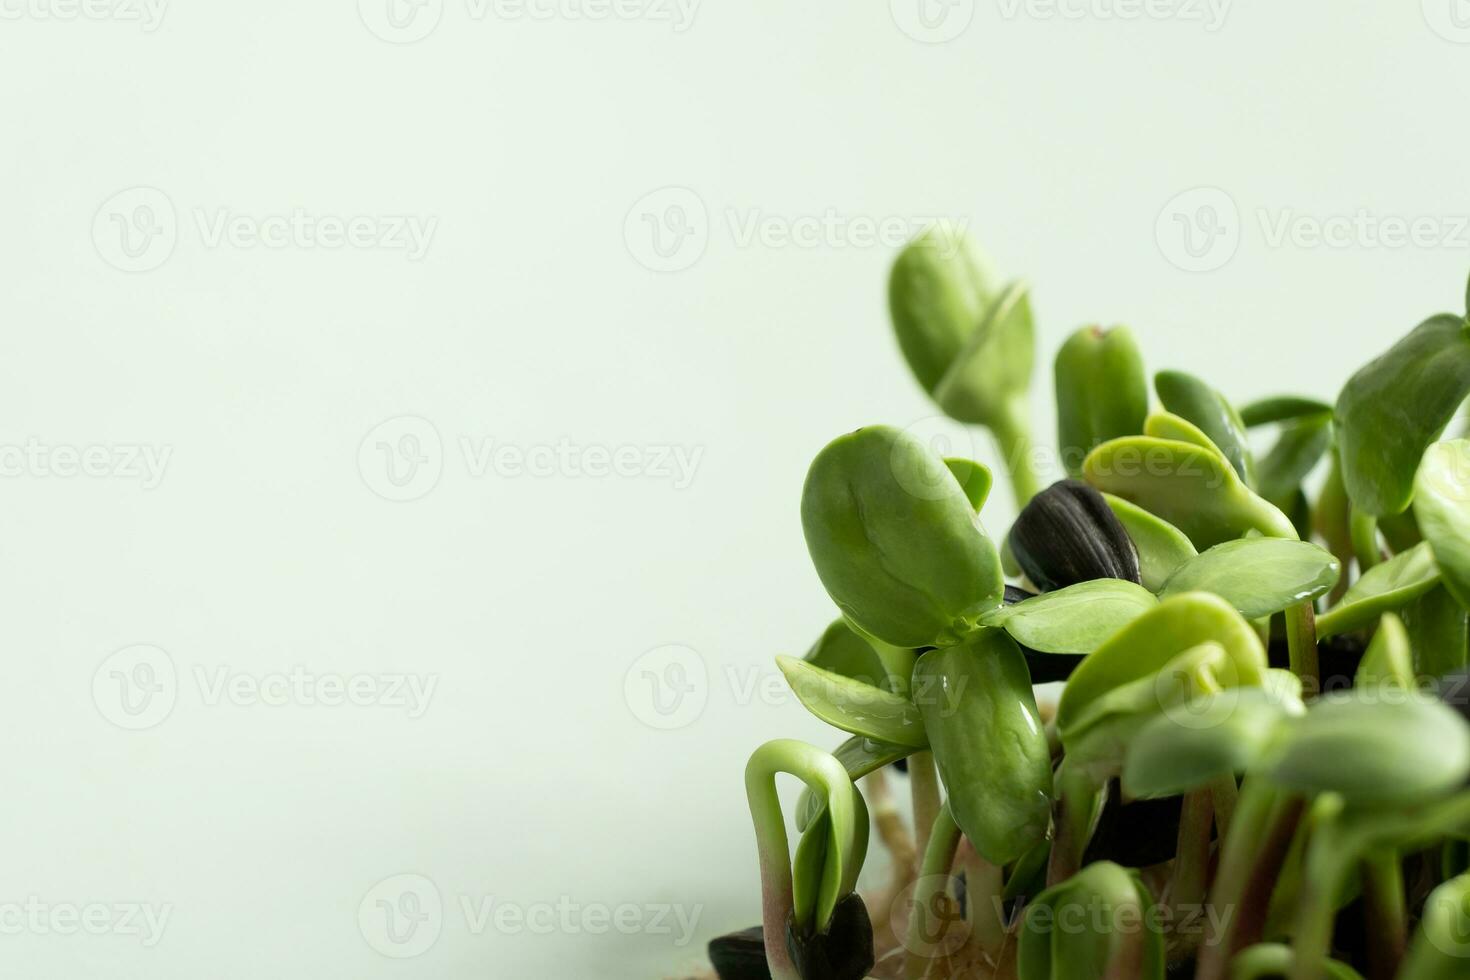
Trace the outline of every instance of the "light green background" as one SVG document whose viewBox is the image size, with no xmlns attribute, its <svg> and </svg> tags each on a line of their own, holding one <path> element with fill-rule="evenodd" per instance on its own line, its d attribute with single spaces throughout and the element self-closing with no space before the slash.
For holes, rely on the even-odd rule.
<svg viewBox="0 0 1470 980">
<path fill-rule="evenodd" d="M 1269 239 L 1281 217 L 1468 215 L 1470 48 L 1437 5 L 1236 2 L 1216 29 L 1180 17 L 1120 19 L 1098 0 L 1075 19 L 990 1 L 930 9 L 969 22 L 947 43 L 919 43 L 910 5 L 704 2 L 684 28 L 650 17 L 499 16 L 448 0 L 432 33 L 408 45 L 376 37 L 352 2 L 172 3 L 155 30 L 116 20 L 60 20 L 11 0 L 0 23 L 0 268 L 0 446 L 169 447 L 163 480 L 47 475 L 32 466 L 0 478 L 0 595 L 5 595 L 0 903 L 145 902 L 174 908 L 156 947 L 127 936 L 0 934 L 0 973 L 37 978 L 673 977 L 713 934 L 757 921 L 758 883 L 740 776 L 751 748 L 776 735 L 838 740 L 779 690 L 773 655 L 802 652 L 832 615 L 802 545 L 796 506 L 806 463 L 830 436 L 881 420 L 956 440 L 909 381 L 887 329 L 882 284 L 893 249 L 834 231 L 814 247 L 741 237 L 756 216 L 786 228 L 943 215 L 966 220 L 1005 273 L 1031 279 L 1043 351 L 1034 400 L 1041 434 L 1051 440 L 1049 354 L 1082 322 L 1130 323 L 1155 367 L 1196 369 L 1239 400 L 1285 390 L 1330 398 L 1345 375 L 1427 314 L 1461 306 L 1470 230 L 1438 226 L 1460 244 L 1315 246 Z M 262 217 L 301 208 L 311 216 L 436 217 L 428 251 L 209 246 L 197 215 Z M 422 718 L 388 707 L 207 702 L 196 672 L 258 677 L 299 667 L 320 676 L 435 675 L 437 688 Z M 689 486 L 656 476 L 470 474 L 460 438 L 519 446 L 634 447 L 649 467 L 660 445 L 702 453 Z M 469 928 L 459 900 L 519 906 L 678 903 L 701 916 L 684 948 L 649 926 L 633 934 Z M 404 872 L 428 877 L 445 902 L 438 941 L 412 959 L 385 958 L 363 937 L 358 909 L 378 881 Z M 144 731 L 117 728 L 91 692 L 108 657 L 137 643 L 168 651 L 180 685 L 171 715 Z M 380 423 L 403 415 L 428 419 L 443 442 L 438 485 L 416 501 L 387 502 L 358 447 Z M 1235 254 L 1210 272 L 1177 268 L 1166 205 L 1196 187 L 1220 188 L 1238 212 Z M 651 272 L 639 201 L 664 186 L 689 188 L 707 215 L 708 244 L 687 269 Z M 165 193 L 178 242 L 156 269 L 119 271 L 108 202 L 139 185 Z M 706 672 L 702 712 L 674 731 L 649 727 L 645 653 L 683 644 Z M 991 523 L 1010 518 L 1003 487 Z"/>
</svg>

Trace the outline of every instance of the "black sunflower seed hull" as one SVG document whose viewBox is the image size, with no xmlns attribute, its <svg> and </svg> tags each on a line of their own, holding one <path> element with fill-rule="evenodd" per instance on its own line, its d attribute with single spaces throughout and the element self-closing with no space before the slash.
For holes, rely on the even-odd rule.
<svg viewBox="0 0 1470 980">
<path fill-rule="evenodd" d="M 1142 584 L 1136 550 L 1122 525 L 1098 490 L 1076 479 L 1057 482 L 1034 497 L 1023 510 L 1010 531 L 1009 542 L 1016 561 L 1036 587 L 1046 592 L 1098 578 L 1116 578 Z"/>
</svg>

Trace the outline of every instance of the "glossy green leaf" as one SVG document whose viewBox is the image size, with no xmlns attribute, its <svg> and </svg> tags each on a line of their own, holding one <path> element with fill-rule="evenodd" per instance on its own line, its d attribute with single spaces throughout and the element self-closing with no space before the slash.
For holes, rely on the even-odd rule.
<svg viewBox="0 0 1470 980">
<path fill-rule="evenodd" d="M 1284 510 L 1299 491 L 1302 484 L 1330 448 L 1332 440 L 1331 417 L 1318 415 L 1283 427 L 1277 441 L 1257 467 L 1257 489 L 1261 496 Z"/>
<path fill-rule="evenodd" d="M 1443 584 L 1462 606 L 1470 608 L 1470 440 L 1458 439 L 1432 444 L 1425 452 L 1415 479 L 1413 509 L 1422 537 L 1428 542 L 1441 573 Z"/>
<path fill-rule="evenodd" d="M 1260 774 L 1286 789 L 1307 794 L 1338 792 L 1350 806 L 1396 805 L 1428 800 L 1462 786 L 1470 772 L 1470 728 L 1457 713 L 1435 700 L 1403 692 L 1388 698 L 1377 692 L 1355 690 L 1343 696 L 1327 696 L 1314 703 L 1305 716 L 1287 723 L 1282 736 L 1259 768 Z"/>
<path fill-rule="evenodd" d="M 1439 678 L 1470 665 L 1470 613 L 1441 585 L 1437 585 L 1403 607 L 1401 612 L 1413 654 L 1416 673 L 1421 678 Z"/>
<path fill-rule="evenodd" d="M 943 221 L 927 229 L 903 249 L 895 261 L 888 284 L 889 309 L 898 344 L 917 380 L 931 395 L 973 333 L 979 327 L 998 287 L 988 264 L 962 228 Z"/>
<path fill-rule="evenodd" d="M 1206 548 L 1255 530 L 1268 536 L 1295 538 L 1296 532 L 1290 520 L 1278 509 L 1251 491 L 1217 453 L 1190 443 L 1143 436 L 1114 440 L 1097 446 L 1084 463 L 1084 475 L 1089 483 L 1106 493 L 1122 497 L 1180 528 L 1197 548 Z"/>
<path fill-rule="evenodd" d="M 862 777 L 914 753 L 916 749 L 906 746 L 877 742 L 856 735 L 842 743 L 831 755 L 841 764 L 851 780 L 855 782 Z M 803 832 L 825 809 L 825 801 L 808 786 L 803 788 L 796 810 L 796 827 Z"/>
<path fill-rule="evenodd" d="M 1383 354 L 1352 375 L 1338 398 L 1335 416 L 1345 487 L 1356 508 L 1376 516 L 1401 512 L 1409 505 L 1420 459 L 1470 392 L 1470 340 L 1463 317 L 1445 314 L 1427 319 Z"/>
<path fill-rule="evenodd" d="M 1019 980 L 1081 980 L 1126 977 L 1142 980 L 1163 980 L 1165 967 L 1165 944 L 1156 916 L 1151 915 L 1155 902 L 1137 873 L 1106 860 L 1088 865 L 1071 878 L 1042 892 L 1029 904 L 1020 931 L 1017 968 Z"/>
<path fill-rule="evenodd" d="M 803 659 L 814 666 L 875 686 L 889 688 L 888 672 L 870 641 L 853 630 L 844 619 L 836 619 L 824 632 L 808 651 Z"/>
<path fill-rule="evenodd" d="M 1440 575 L 1427 542 L 1375 566 L 1354 582 L 1337 605 L 1317 619 L 1318 636 L 1326 637 L 1361 628 L 1374 622 L 1385 612 L 1398 609 L 1427 592 L 1439 582 Z"/>
<path fill-rule="evenodd" d="M 1151 591 L 1158 592 L 1175 570 L 1198 553 L 1194 546 L 1182 531 L 1131 502 L 1111 494 L 1104 494 L 1105 500 L 1123 525 L 1135 547 L 1143 586 Z"/>
<path fill-rule="evenodd" d="M 1258 400 L 1240 408 L 1240 416 L 1245 426 L 1252 428 L 1272 423 L 1293 421 L 1317 417 L 1331 417 L 1334 406 L 1315 399 L 1298 396 L 1277 396 Z"/>
<path fill-rule="evenodd" d="M 913 697 L 922 712 L 932 751 L 955 820 L 981 856 L 994 865 L 1008 864 L 1045 837 L 1050 820 L 1051 758 L 1024 660 L 1015 643 L 1002 631 L 987 628 L 961 645 L 933 650 L 921 656 L 915 668 Z"/>
<path fill-rule="evenodd" d="M 1260 619 L 1325 594 L 1336 582 L 1340 573 L 1339 563 L 1328 551 L 1308 542 L 1274 538 L 1257 537 L 1234 540 L 1214 546 L 1182 565 L 1169 579 L 1160 593 L 1161 598 L 1193 591 L 1211 592 L 1222 597 L 1247 619 Z"/>
<path fill-rule="evenodd" d="M 1015 282 L 1006 286 L 988 306 L 978 328 L 971 333 L 932 393 L 935 400 L 948 415 L 960 421 L 991 426 L 1010 424 L 1016 403 L 1028 390 L 1034 362 L 1035 330 L 1028 289 L 1024 283 Z"/>
<path fill-rule="evenodd" d="M 1426 901 L 1418 928 L 1407 955 L 1397 976 L 1401 980 L 1463 980 L 1470 971 L 1470 873 L 1452 879 L 1435 888 Z"/>
<path fill-rule="evenodd" d="M 1260 756 L 1285 718 L 1305 713 L 1300 698 L 1282 697 L 1275 689 L 1263 688 L 1232 688 L 1195 698 L 1147 722 L 1128 744 L 1122 776 L 1123 790 L 1130 798 L 1155 798 L 1180 794 L 1205 785 L 1219 776 L 1243 772 Z"/>
<path fill-rule="evenodd" d="M 1120 628 L 1158 604 L 1154 595 L 1140 585 L 1118 579 L 1105 578 L 1083 582 L 994 610 L 982 617 L 981 625 L 1001 627 L 1022 645 L 1044 653 L 1091 653 Z"/>
<path fill-rule="evenodd" d="M 945 457 L 944 462 L 962 488 L 977 513 L 981 510 L 988 497 L 994 481 L 993 475 L 989 468 L 978 462 L 972 460 L 954 457 Z"/>
<path fill-rule="evenodd" d="M 825 670 L 806 661 L 782 656 L 776 661 L 792 690 L 805 707 L 820 719 L 842 730 L 871 739 L 918 748 L 928 744 L 919 710 L 909 700 L 858 680 Z"/>
<path fill-rule="evenodd" d="M 968 632 L 979 615 L 1000 604 L 1003 586 L 999 557 L 964 492 L 942 460 L 913 435 L 885 426 L 869 426 L 834 440 L 814 460 L 805 483 L 800 512 L 808 549 L 821 581 L 846 618 L 863 633 L 895 646 L 913 648 L 952 641 Z"/>
<path fill-rule="evenodd" d="M 1221 687 L 1258 686 L 1264 681 L 1267 661 L 1259 636 L 1251 625 L 1223 599 L 1208 593 L 1188 593 L 1168 598 L 1143 615 L 1133 620 L 1087 657 L 1072 674 L 1058 704 L 1057 723 L 1065 740 L 1068 730 L 1082 721 L 1092 705 L 1112 690 L 1141 679 L 1151 679 L 1179 654 L 1212 642 L 1225 652 L 1225 668 L 1221 675 Z"/>
<path fill-rule="evenodd" d="M 1392 613 L 1385 613 L 1356 673 L 1354 685 L 1359 688 L 1390 688 L 1413 690 L 1417 686 L 1409 636 L 1402 620 Z"/>
<path fill-rule="evenodd" d="M 1254 465 L 1244 425 L 1238 413 L 1221 394 L 1199 379 L 1179 371 L 1162 371 L 1155 376 L 1155 388 L 1164 406 L 1168 411 L 1189 421 L 1199 428 L 1224 454 L 1239 477 L 1250 485 L 1254 485 Z"/>
<path fill-rule="evenodd" d="M 1126 327 L 1103 328 L 1089 325 L 1074 332 L 1062 346 L 1055 359 L 1054 373 L 1058 418 L 1058 445 L 1069 476 L 1080 476 L 1083 459 L 1094 446 L 1109 439 L 1141 433 L 1150 402 L 1142 357 L 1133 335 Z"/>
</svg>

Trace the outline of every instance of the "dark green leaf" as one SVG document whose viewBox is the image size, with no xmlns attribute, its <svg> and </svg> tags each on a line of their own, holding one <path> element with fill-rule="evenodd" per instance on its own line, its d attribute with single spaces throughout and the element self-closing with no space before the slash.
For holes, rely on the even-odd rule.
<svg viewBox="0 0 1470 980">
<path fill-rule="evenodd" d="M 1300 486 L 1331 446 L 1332 437 L 1330 416 L 1318 415 L 1283 427 L 1277 442 L 1259 464 L 1257 470 L 1258 493 L 1283 510 L 1287 509 L 1289 502 L 1300 490 Z"/>
<path fill-rule="evenodd" d="M 1470 392 L 1470 342 L 1463 317 L 1444 314 L 1426 320 L 1379 357 L 1358 371 L 1344 387 L 1336 405 L 1336 427 L 1346 489 L 1357 508 L 1378 517 L 1403 511 L 1412 499 L 1414 477 L 1425 449 L 1435 440 Z"/>
<path fill-rule="evenodd" d="M 987 263 L 963 230 L 945 222 L 927 229 L 900 252 L 891 272 L 888 292 L 890 313 L 898 343 L 916 378 L 931 395 L 972 334 L 978 329 L 997 288 Z"/>
<path fill-rule="evenodd" d="M 1179 371 L 1162 371 L 1155 376 L 1155 387 L 1164 406 L 1168 411 L 1193 423 L 1223 452 L 1238 475 L 1249 485 L 1254 485 L 1254 467 L 1244 425 L 1236 411 L 1221 394 L 1199 379 Z"/>
<path fill-rule="evenodd" d="M 1299 396 L 1279 396 L 1262 399 L 1240 408 L 1240 416 L 1245 426 L 1252 428 L 1273 423 L 1290 421 L 1318 416 L 1331 417 L 1334 406 L 1318 400 Z"/>
</svg>

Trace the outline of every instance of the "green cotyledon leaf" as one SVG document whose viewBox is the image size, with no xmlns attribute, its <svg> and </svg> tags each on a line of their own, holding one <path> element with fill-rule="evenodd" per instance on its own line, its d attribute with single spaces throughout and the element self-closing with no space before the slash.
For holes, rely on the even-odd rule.
<svg viewBox="0 0 1470 980">
<path fill-rule="evenodd" d="M 1470 728 L 1458 714 L 1435 699 L 1406 692 L 1389 699 L 1374 691 L 1358 689 L 1321 698 L 1303 716 L 1289 721 L 1256 770 L 1262 777 L 1288 790 L 1311 795 L 1328 792 L 1339 793 L 1349 805 L 1368 806 L 1397 805 L 1427 801 L 1463 786 L 1470 773 Z"/>
<path fill-rule="evenodd" d="M 1318 618 L 1316 624 L 1318 636 L 1327 637 L 1361 628 L 1375 622 L 1383 612 L 1401 608 L 1423 595 L 1439 583 L 1440 573 L 1426 541 L 1371 568 L 1353 583 L 1338 604 Z"/>
<path fill-rule="evenodd" d="M 1123 627 L 1079 665 L 1071 676 L 1058 704 L 1057 723 L 1065 741 L 1067 730 L 1084 719 L 1089 708 L 1110 691 L 1127 683 L 1154 676 L 1179 654 L 1207 643 L 1218 644 L 1226 654 L 1221 686 L 1261 686 L 1267 667 L 1264 648 L 1255 629 L 1228 602 L 1210 593 L 1187 593 L 1170 597 Z"/>
<path fill-rule="evenodd" d="M 1221 596 L 1247 619 L 1261 619 L 1325 594 L 1337 581 L 1341 571 L 1339 562 L 1332 554 L 1312 543 L 1281 538 L 1254 537 L 1235 540 L 1216 545 L 1183 564 L 1170 578 L 1160 593 L 1161 598 L 1186 592 L 1205 591 Z"/>
<path fill-rule="evenodd" d="M 820 719 L 842 730 L 874 740 L 920 748 L 927 744 L 922 717 L 911 701 L 870 684 L 823 669 L 803 660 L 783 656 L 777 658 L 777 663 L 792 690 L 805 707 Z"/>
<path fill-rule="evenodd" d="M 1470 340 L 1465 319 L 1448 313 L 1429 318 L 1350 378 L 1336 401 L 1335 420 L 1344 486 L 1357 509 L 1376 516 L 1400 513 L 1410 504 L 1414 490 L 1414 479 L 1423 455 L 1470 393 Z"/>
<path fill-rule="evenodd" d="M 1199 553 L 1185 534 L 1173 525 L 1127 500 L 1111 494 L 1103 494 L 1105 501 L 1117 517 L 1134 544 L 1137 555 L 1142 584 L 1150 591 L 1157 593 L 1176 569 Z"/>
<path fill-rule="evenodd" d="M 922 713 L 932 752 L 948 797 L 953 818 L 981 855 L 992 864 L 1003 865 L 1015 860 L 1046 836 L 1050 818 L 1052 775 L 1050 750 L 1037 708 L 1024 658 L 1013 640 L 999 629 L 983 629 L 960 645 L 936 649 L 923 654 L 915 667 L 913 696 Z"/>
<path fill-rule="evenodd" d="M 1189 421 L 1199 428 L 1224 454 L 1239 477 L 1249 486 L 1255 483 L 1254 464 L 1244 424 L 1233 406 L 1217 391 L 1196 377 L 1179 371 L 1161 371 L 1155 377 L 1155 388 L 1164 406 L 1168 411 Z"/>
<path fill-rule="evenodd" d="M 990 303 L 977 329 L 973 331 L 931 394 L 948 416 L 960 421 L 994 427 L 1012 423 L 1018 401 L 1028 392 L 1034 362 L 1035 330 L 1028 286 L 1016 281 L 1007 285 Z"/>
<path fill-rule="evenodd" d="M 1295 528 L 1285 514 L 1249 489 L 1217 452 L 1189 442 L 1141 436 L 1113 440 L 1096 446 L 1083 465 L 1086 481 L 1103 492 L 1126 499 L 1181 529 L 1197 548 L 1207 548 L 1255 530 L 1266 536 L 1296 538 Z"/>
<path fill-rule="evenodd" d="M 900 348 L 919 383 L 931 396 L 981 322 L 998 288 L 989 264 L 961 227 L 943 221 L 925 230 L 901 251 L 891 270 L 888 289 L 890 315 Z"/>
<path fill-rule="evenodd" d="M 1058 416 L 1058 443 L 1064 465 L 1070 477 L 1080 476 L 1083 459 L 1095 445 L 1113 438 L 1139 434 L 1148 411 L 1149 395 L 1142 357 L 1132 333 L 1125 327 L 1104 328 L 1089 325 L 1074 332 L 1059 350 L 1053 365 Z"/>
<path fill-rule="evenodd" d="M 1156 903 L 1137 873 L 1107 860 L 1091 863 L 1074 876 L 1042 892 L 1028 906 L 1020 929 L 1017 970 L 1019 980 L 1076 980 L 1126 977 L 1138 980 L 1162 980 L 1165 974 L 1165 945 L 1163 933 L 1151 911 Z"/>
<path fill-rule="evenodd" d="M 1456 439 L 1431 445 L 1425 452 L 1415 478 L 1413 508 L 1421 535 L 1428 543 L 1440 570 L 1444 586 L 1463 607 L 1470 608 L 1470 440 Z"/>
<path fill-rule="evenodd" d="M 981 625 L 1000 627 L 1025 647 L 1044 653 L 1090 653 L 1126 624 L 1158 605 L 1155 596 L 1140 585 L 1119 579 L 1102 578 L 1084 582 L 995 609 L 981 618 Z"/>
<path fill-rule="evenodd" d="M 992 472 L 981 463 L 967 459 L 955 457 L 945 457 L 944 462 L 961 486 L 976 512 L 980 511 L 988 497 L 994 481 Z"/>
<path fill-rule="evenodd" d="M 998 552 L 980 525 L 971 502 L 942 459 L 915 436 L 887 426 L 869 426 L 834 440 L 813 461 L 803 490 L 801 516 L 808 549 L 822 584 L 849 622 L 862 633 L 894 646 L 911 648 L 957 642 L 983 613 L 1001 604 L 1003 581 Z"/>
</svg>

